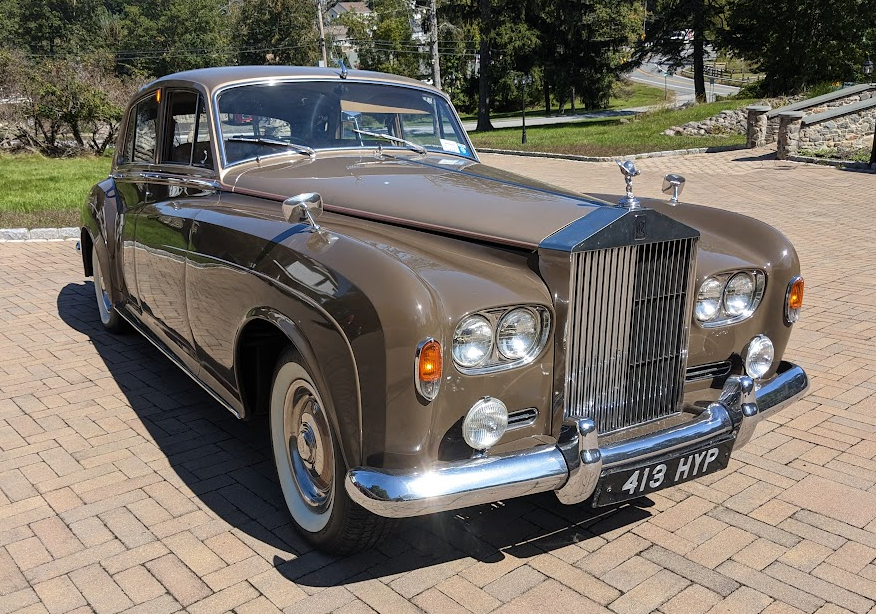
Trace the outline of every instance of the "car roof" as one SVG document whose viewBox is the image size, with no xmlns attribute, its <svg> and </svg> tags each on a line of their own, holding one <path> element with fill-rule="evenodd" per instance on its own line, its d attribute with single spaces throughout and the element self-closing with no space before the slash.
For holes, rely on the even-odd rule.
<svg viewBox="0 0 876 614">
<path fill-rule="evenodd" d="M 141 91 L 156 88 L 166 84 L 183 82 L 198 83 L 211 93 L 220 88 L 231 84 L 274 79 L 335 79 L 342 80 L 342 72 L 340 68 L 307 67 L 297 66 L 228 66 L 190 70 L 166 75 L 142 87 Z M 363 80 L 419 87 L 440 93 L 440 91 L 421 81 L 401 76 L 378 72 L 357 70 L 348 70 L 346 78 L 352 80 Z"/>
</svg>

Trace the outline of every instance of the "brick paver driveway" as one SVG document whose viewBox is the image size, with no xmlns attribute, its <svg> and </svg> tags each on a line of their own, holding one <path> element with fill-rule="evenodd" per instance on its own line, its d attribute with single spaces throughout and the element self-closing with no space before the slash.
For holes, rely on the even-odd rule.
<svg viewBox="0 0 876 614">
<path fill-rule="evenodd" d="M 803 316 L 787 354 L 804 365 L 812 378 L 811 395 L 767 423 L 726 472 L 650 496 L 634 506 L 593 517 L 582 507 L 561 507 L 550 493 L 402 523 L 397 536 L 369 552 L 338 560 L 309 550 L 290 528 L 270 461 L 264 420 L 241 425 L 138 336 L 111 337 L 99 329 L 91 280 L 84 281 L 72 243 L 0 244 L 0 612 L 255 612 L 491 612 L 733 612 L 871 612 L 876 601 L 876 342 L 876 259 L 874 255 L 876 176 L 772 161 L 763 151 L 642 160 L 639 193 L 656 196 L 662 172 L 674 169 L 688 176 L 686 199 L 748 213 L 772 223 L 791 236 L 801 253 L 808 288 Z M 487 162 L 576 189 L 617 192 L 623 184 L 614 165 L 485 156 Z"/>
</svg>

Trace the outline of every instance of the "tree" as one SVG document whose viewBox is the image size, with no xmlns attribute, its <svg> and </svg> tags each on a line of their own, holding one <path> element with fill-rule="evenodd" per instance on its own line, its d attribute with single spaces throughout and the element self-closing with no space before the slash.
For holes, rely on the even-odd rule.
<svg viewBox="0 0 876 614">
<path fill-rule="evenodd" d="M 229 34 L 225 17 L 220 8 L 225 4 L 224 0 L 168 0 L 159 20 L 160 39 L 164 51 L 157 68 L 156 74 L 163 74 L 197 68 L 226 65 L 234 59 L 228 50 L 228 42 Z"/>
<path fill-rule="evenodd" d="M 763 85 L 765 94 L 793 93 L 822 82 L 855 81 L 860 74 L 862 62 L 870 54 L 876 53 L 876 0 L 810 0 L 804 3 L 793 0 L 776 0 L 764 4 L 756 0 L 731 0 L 726 38 L 728 46 L 753 63 L 765 74 Z"/>
<path fill-rule="evenodd" d="M 350 12 L 342 14 L 338 19 L 338 23 L 347 28 L 348 35 L 356 43 L 359 60 L 359 68 L 401 75 L 416 78 L 420 78 L 420 63 L 426 56 L 425 50 L 421 50 L 421 43 L 413 39 L 413 22 L 414 16 L 411 4 L 405 0 L 374 0 L 370 3 L 371 13 L 363 14 Z"/>
<path fill-rule="evenodd" d="M 552 46 L 541 49 L 539 56 L 549 78 L 553 80 L 554 89 L 560 91 L 573 89 L 581 95 L 585 108 L 590 109 L 604 108 L 608 104 L 613 84 L 630 68 L 629 56 L 637 35 L 641 30 L 640 2 L 634 0 L 567 0 L 542 10 L 543 19 L 540 26 L 544 36 L 543 40 Z"/>
<path fill-rule="evenodd" d="M 319 38 L 316 22 L 317 4 L 315 0 L 244 0 L 232 5 L 231 11 L 235 43 L 244 50 L 238 53 L 240 64 L 283 64 L 316 65 L 319 55 Z"/>
<path fill-rule="evenodd" d="M 638 46 L 635 57 L 638 62 L 649 55 L 660 59 L 667 70 L 674 70 L 693 61 L 693 68 L 695 97 L 698 102 L 706 102 L 705 73 L 705 49 L 707 45 L 716 46 L 725 20 L 727 0 L 658 0 L 646 29 L 646 35 L 642 45 Z"/>
</svg>

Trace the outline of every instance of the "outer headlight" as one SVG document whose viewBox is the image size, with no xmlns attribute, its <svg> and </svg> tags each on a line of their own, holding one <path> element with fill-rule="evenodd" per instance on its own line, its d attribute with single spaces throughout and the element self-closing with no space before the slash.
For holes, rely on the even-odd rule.
<svg viewBox="0 0 876 614">
<path fill-rule="evenodd" d="M 513 360 L 523 358 L 534 348 L 540 338 L 541 328 L 540 321 L 530 309 L 519 308 L 506 313 L 499 322 L 497 332 L 497 344 L 499 352 L 506 358 Z"/>
<path fill-rule="evenodd" d="M 752 339 L 749 343 L 745 353 L 745 369 L 748 375 L 753 378 L 758 379 L 762 378 L 770 369 L 774 360 L 774 347 L 772 342 L 766 335 L 758 335 Z"/>
<path fill-rule="evenodd" d="M 475 367 L 483 362 L 491 353 L 493 341 L 493 330 L 490 323 L 485 316 L 477 315 L 470 315 L 459 322 L 454 333 L 452 352 L 454 361 L 462 367 Z"/>
<path fill-rule="evenodd" d="M 508 414 L 507 409 L 503 402 L 498 399 L 485 397 L 475 403 L 469 411 L 463 422 L 463 437 L 467 444 L 476 450 L 486 450 L 499 441 L 504 434 L 508 423 Z"/>
<path fill-rule="evenodd" d="M 762 270 L 745 270 L 722 273 L 706 278 L 700 287 L 695 306 L 695 317 L 704 328 L 708 328 L 733 324 L 746 319 L 752 315 L 762 299 L 766 280 Z"/>
</svg>

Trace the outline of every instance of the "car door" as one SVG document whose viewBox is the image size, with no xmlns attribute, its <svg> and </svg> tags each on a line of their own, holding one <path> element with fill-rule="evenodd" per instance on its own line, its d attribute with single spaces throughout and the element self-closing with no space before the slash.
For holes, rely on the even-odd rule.
<svg viewBox="0 0 876 614">
<path fill-rule="evenodd" d="M 149 176 L 154 170 L 158 136 L 159 96 L 158 92 L 151 92 L 132 105 L 126 120 L 123 144 L 117 154 L 113 178 L 116 190 L 117 209 L 113 213 L 115 218 L 111 223 L 109 219 L 110 212 L 104 212 L 106 232 L 115 236 L 107 236 L 107 244 L 115 246 L 110 255 L 114 258 L 119 285 L 129 310 L 138 316 L 140 311 L 140 300 L 136 276 L 135 255 L 135 233 L 137 213 L 145 206 L 151 195 Z"/>
<path fill-rule="evenodd" d="M 194 374 L 199 370 L 191 327 L 187 313 L 186 276 L 191 237 L 196 218 L 203 208 L 218 201 L 217 191 L 212 185 L 212 157 L 203 95 L 186 89 L 167 89 L 162 110 L 158 163 L 148 178 L 148 195 L 136 214 L 135 237 L 136 253 L 134 259 L 143 322 L 151 332 L 180 358 Z"/>
</svg>

